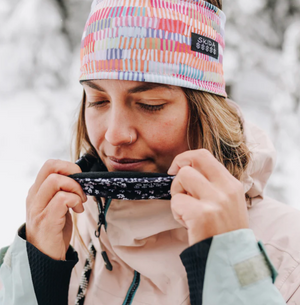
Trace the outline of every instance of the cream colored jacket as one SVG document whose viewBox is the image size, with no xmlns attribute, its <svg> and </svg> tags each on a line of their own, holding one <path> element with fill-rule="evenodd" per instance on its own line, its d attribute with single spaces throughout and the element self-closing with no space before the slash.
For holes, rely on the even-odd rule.
<svg viewBox="0 0 300 305">
<path fill-rule="evenodd" d="M 263 190 L 274 166 L 275 151 L 267 136 L 259 129 L 248 122 L 244 127 L 247 143 L 252 153 L 252 161 L 243 179 L 245 191 L 252 199 L 248 202 L 250 225 L 250 230 L 240 230 L 216 236 L 213 239 L 206 266 L 203 296 L 203 305 L 281 305 L 286 303 L 290 305 L 300 305 L 300 212 L 263 195 Z M 95 202 L 91 199 L 85 204 L 85 213 L 78 215 L 77 225 L 86 246 L 92 240 L 97 253 L 86 296 L 85 305 L 116 305 L 125 304 L 124 300 L 132 283 L 135 271 L 140 272 L 140 283 L 131 305 L 190 305 L 187 275 L 178 254 L 188 247 L 186 230 L 173 219 L 170 208 L 170 202 L 162 200 L 130 201 L 112 200 L 106 214 L 106 230 L 102 227 L 100 239 L 95 237 L 98 220 L 98 211 Z M 26 249 L 26 241 L 17 236 L 9 249 L 0 270 L 0 305 L 37 305 Z M 244 287 L 240 287 L 233 269 L 234 264 L 242 262 L 259 254 L 256 240 L 260 240 L 264 243 L 268 253 L 279 274 L 274 287 L 270 277 Z M 74 305 L 81 275 L 87 255 L 86 251 L 76 237 L 73 244 L 79 255 L 80 260 L 73 270 L 69 291 L 69 305 Z M 113 272 L 106 269 L 101 254 L 101 249 L 106 251 L 113 266 Z"/>
<path fill-rule="evenodd" d="M 97 251 L 97 256 L 91 277 L 86 300 L 87 304 L 108 304 L 112 305 L 123 304 L 124 298 L 131 284 L 135 270 L 141 274 L 141 281 L 132 304 L 189 304 L 189 292 L 185 270 L 179 258 L 179 254 L 188 247 L 186 230 L 179 225 L 172 217 L 169 201 L 159 200 L 133 201 L 126 201 L 112 200 L 106 215 L 107 229 L 102 228 L 100 239 L 96 238 L 94 233 L 98 223 L 98 211 L 95 201 L 91 200 L 85 206 L 86 212 L 78 217 L 78 227 L 84 242 L 88 245 L 91 238 Z M 245 191 L 252 199 L 248 202 L 250 225 L 256 238 L 264 243 L 268 253 L 279 274 L 276 280 L 275 284 L 286 302 L 290 305 L 300 305 L 300 212 L 263 195 L 263 190 L 273 169 L 275 160 L 275 153 L 274 148 L 269 139 L 260 129 L 247 122 L 245 126 L 245 134 L 248 145 L 252 153 L 252 161 L 243 180 Z M 72 275 L 69 296 L 69 304 L 74 304 L 83 267 L 87 254 L 76 238 L 73 246 L 79 252 L 80 261 L 76 266 Z M 107 271 L 100 255 L 101 248 L 106 251 L 113 266 L 113 271 Z M 207 305 L 214 304 L 208 301 Z"/>
</svg>

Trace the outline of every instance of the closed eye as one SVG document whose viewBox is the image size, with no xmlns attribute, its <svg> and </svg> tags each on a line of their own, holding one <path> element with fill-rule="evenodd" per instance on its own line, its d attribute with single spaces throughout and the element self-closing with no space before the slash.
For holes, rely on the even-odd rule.
<svg viewBox="0 0 300 305">
<path fill-rule="evenodd" d="M 102 107 L 108 103 L 110 101 L 106 100 L 102 100 L 104 101 L 89 102 L 88 103 L 88 108 L 91 107 Z"/>
<path fill-rule="evenodd" d="M 143 109 L 150 112 L 153 112 L 161 110 L 164 108 L 165 104 L 157 105 L 152 105 L 141 103 L 138 105 Z"/>
</svg>

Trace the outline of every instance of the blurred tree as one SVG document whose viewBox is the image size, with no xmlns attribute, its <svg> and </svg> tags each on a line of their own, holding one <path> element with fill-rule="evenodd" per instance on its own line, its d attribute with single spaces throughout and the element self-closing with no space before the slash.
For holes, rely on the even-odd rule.
<svg viewBox="0 0 300 305">
<path fill-rule="evenodd" d="M 256 108 L 255 113 L 265 120 L 270 122 L 270 131 L 278 153 L 278 165 L 270 185 L 270 190 L 277 198 L 294 205 L 299 204 L 297 200 L 300 181 L 299 171 L 300 167 L 300 111 L 299 107 L 300 93 L 300 23 L 299 19 L 300 13 L 300 0 L 253 0 L 246 2 L 242 0 L 224 1 L 224 10 L 227 16 L 226 47 L 225 63 L 227 84 L 231 86 L 233 98 L 237 97 L 237 102 L 242 102 L 247 109 Z"/>
<path fill-rule="evenodd" d="M 21 0 L 19 1 L 3 0 L 6 4 L 8 13 L 2 25 L 1 23 L 0 42 L 1 42 L 0 49 L 1 67 L 0 82 L 2 83 L 1 90 L 8 93 L 17 90 L 41 87 L 49 87 L 54 88 L 66 83 L 65 73 L 70 64 L 70 55 L 71 49 L 69 44 L 67 35 L 63 32 L 63 14 L 61 8 L 56 1 L 50 0 L 43 0 L 43 2 L 36 0 Z"/>
</svg>

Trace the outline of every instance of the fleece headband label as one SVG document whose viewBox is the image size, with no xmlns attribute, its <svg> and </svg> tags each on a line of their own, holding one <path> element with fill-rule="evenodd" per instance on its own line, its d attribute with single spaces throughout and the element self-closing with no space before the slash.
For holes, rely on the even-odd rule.
<svg viewBox="0 0 300 305">
<path fill-rule="evenodd" d="M 211 39 L 195 33 L 191 33 L 192 42 L 191 49 L 193 51 L 195 51 L 203 54 L 208 55 L 216 59 L 218 59 L 219 55 L 219 43 Z"/>
</svg>

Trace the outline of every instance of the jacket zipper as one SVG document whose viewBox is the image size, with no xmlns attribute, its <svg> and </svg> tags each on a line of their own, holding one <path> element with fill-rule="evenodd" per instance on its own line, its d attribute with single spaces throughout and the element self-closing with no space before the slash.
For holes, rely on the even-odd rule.
<svg viewBox="0 0 300 305">
<path fill-rule="evenodd" d="M 99 215 L 98 221 L 98 225 L 96 230 L 95 231 L 95 236 L 98 238 L 100 238 L 101 226 L 104 225 L 106 231 L 107 225 L 106 221 L 105 219 L 107 211 L 111 201 L 111 199 L 106 199 L 105 203 L 105 207 L 104 208 L 102 202 L 101 198 L 97 198 L 97 203 Z M 101 254 L 105 264 L 105 267 L 110 271 L 112 271 L 113 267 L 109 259 L 107 254 L 106 251 L 102 251 Z"/>
<path fill-rule="evenodd" d="M 134 277 L 130 287 L 128 291 L 125 299 L 122 305 L 131 305 L 132 302 L 135 294 L 140 283 L 140 273 L 139 273 L 136 271 L 134 271 Z"/>
<path fill-rule="evenodd" d="M 107 230 L 107 226 L 106 217 L 107 212 L 112 200 L 111 198 L 109 199 L 107 199 L 105 203 L 104 214 L 104 222 L 105 230 Z"/>
<path fill-rule="evenodd" d="M 98 215 L 98 220 L 97 229 L 95 231 L 95 235 L 98 239 L 100 237 L 101 227 L 104 223 L 104 209 L 103 204 L 101 198 L 97 198 L 99 197 L 95 198 L 97 199 Z"/>
<path fill-rule="evenodd" d="M 106 199 L 106 201 L 104 207 L 103 206 L 100 198 L 97 198 L 99 214 L 99 218 L 98 227 L 96 231 L 95 232 L 96 237 L 100 237 L 101 226 L 104 225 L 106 231 L 107 231 L 107 227 L 106 216 L 108 210 L 112 199 Z M 132 282 L 130 286 L 124 301 L 122 305 L 131 305 L 132 302 L 138 287 L 139 287 L 140 281 L 140 275 L 141 274 L 136 271 L 134 271 L 134 277 Z M 101 251 L 103 252 L 101 253 L 105 263 L 107 269 L 111 271 L 112 270 L 112 266 L 105 251 Z"/>
<path fill-rule="evenodd" d="M 104 207 L 103 206 L 101 199 L 102 198 L 97 198 L 97 200 L 98 212 L 99 212 L 97 228 L 95 231 L 95 235 L 98 239 L 100 237 L 101 227 L 103 224 L 105 228 L 105 230 L 107 230 L 106 215 L 108 209 L 110 205 L 112 199 L 106 199 Z"/>
</svg>

